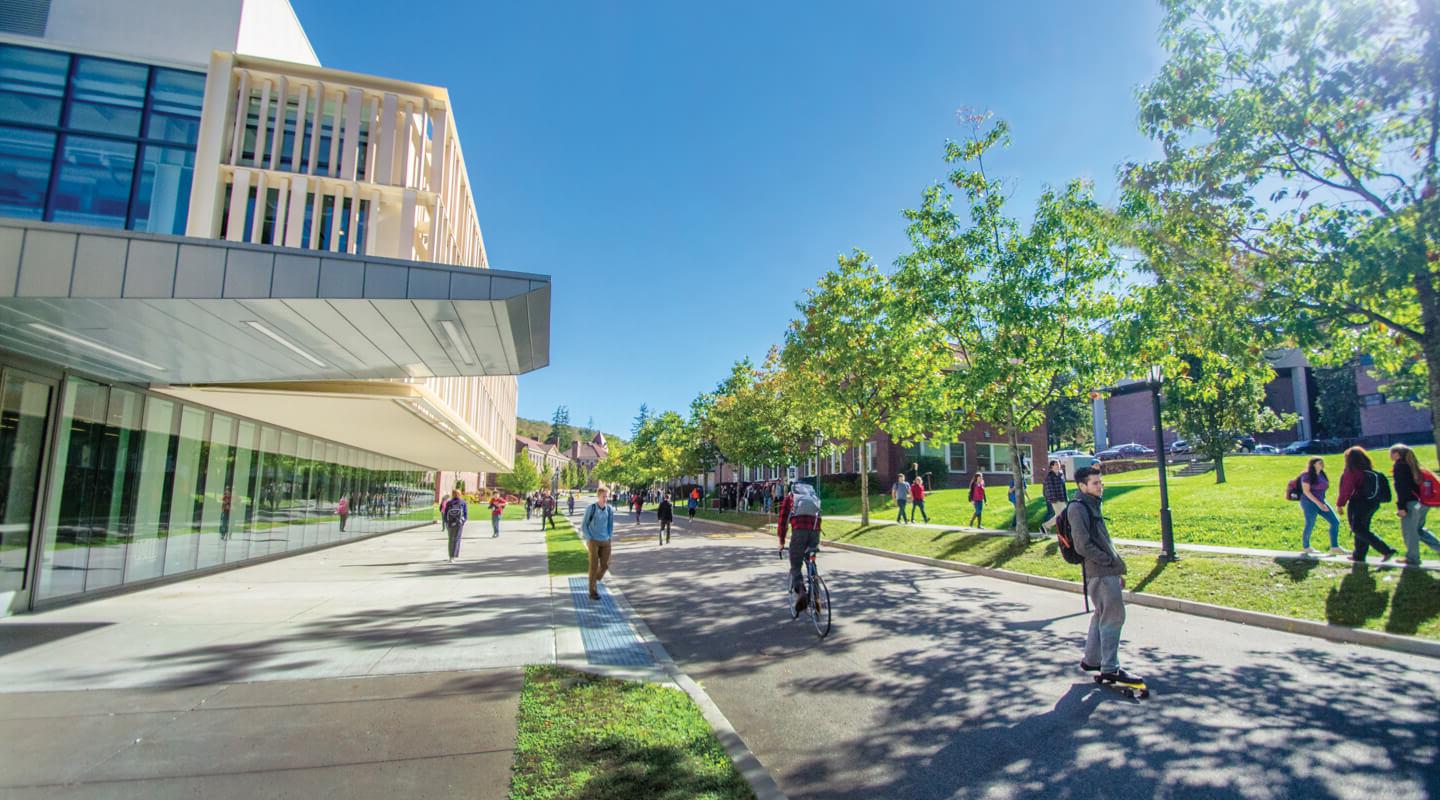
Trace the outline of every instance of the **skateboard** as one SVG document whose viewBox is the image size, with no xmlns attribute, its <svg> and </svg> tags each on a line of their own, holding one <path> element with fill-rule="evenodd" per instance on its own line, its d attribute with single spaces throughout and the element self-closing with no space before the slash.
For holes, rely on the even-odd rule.
<svg viewBox="0 0 1440 800">
<path fill-rule="evenodd" d="M 1120 681 L 1097 674 L 1093 678 L 1096 684 L 1111 685 L 1127 697 L 1133 699 L 1137 697 L 1144 699 L 1149 698 L 1149 690 L 1143 680 L 1131 681 Z"/>
</svg>

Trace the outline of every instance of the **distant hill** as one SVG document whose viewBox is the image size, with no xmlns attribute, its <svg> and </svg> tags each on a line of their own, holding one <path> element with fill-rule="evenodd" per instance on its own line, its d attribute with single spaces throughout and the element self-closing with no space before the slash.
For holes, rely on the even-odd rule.
<svg viewBox="0 0 1440 800">
<path fill-rule="evenodd" d="M 517 417 L 516 424 L 516 435 L 526 436 L 543 442 L 548 435 L 551 427 L 550 422 Z M 585 431 L 577 427 L 572 426 L 576 436 L 588 440 L 593 434 L 587 435 Z M 624 440 L 606 431 L 604 435 L 607 441 Z"/>
</svg>

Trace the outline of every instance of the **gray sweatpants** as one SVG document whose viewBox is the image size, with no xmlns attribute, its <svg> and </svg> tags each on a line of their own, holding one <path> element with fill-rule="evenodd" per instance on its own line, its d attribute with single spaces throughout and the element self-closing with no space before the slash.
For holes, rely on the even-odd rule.
<svg viewBox="0 0 1440 800">
<path fill-rule="evenodd" d="M 1122 576 L 1105 576 L 1087 579 L 1086 589 L 1093 608 L 1093 612 L 1084 650 L 1084 661 L 1089 664 L 1098 664 L 1103 672 L 1113 672 L 1119 668 L 1118 654 L 1121 632 L 1125 619 Z"/>
<path fill-rule="evenodd" d="M 810 548 L 818 547 L 820 542 L 820 531 L 812 530 L 792 529 L 790 533 L 789 550 L 790 574 L 792 591 L 799 593 L 805 589 L 804 572 L 805 551 Z"/>
</svg>

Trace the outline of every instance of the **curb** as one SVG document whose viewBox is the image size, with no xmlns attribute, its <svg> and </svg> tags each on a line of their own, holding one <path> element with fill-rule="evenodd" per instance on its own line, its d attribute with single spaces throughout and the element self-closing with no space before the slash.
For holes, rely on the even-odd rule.
<svg viewBox="0 0 1440 800">
<path fill-rule="evenodd" d="M 1135 592 L 1127 589 L 1123 595 L 1128 603 L 1290 633 L 1321 638 L 1339 643 L 1356 644 L 1440 659 L 1440 642 L 1369 630 L 1344 627 L 1325 623 L 1174 598 Z M 835 541 L 826 539 L 823 544 L 834 548 L 1031 585 L 1078 594 L 1082 593 L 1080 584 L 1076 582 L 902 553 Z"/>
<path fill-rule="evenodd" d="M 737 769 L 749 785 L 757 800 L 788 800 L 776 782 L 741 738 L 728 719 L 700 685 L 693 680 L 679 667 L 628 601 L 623 592 L 613 585 L 607 587 L 639 636 L 650 650 L 653 658 L 670 679 L 695 702 Z"/>
</svg>

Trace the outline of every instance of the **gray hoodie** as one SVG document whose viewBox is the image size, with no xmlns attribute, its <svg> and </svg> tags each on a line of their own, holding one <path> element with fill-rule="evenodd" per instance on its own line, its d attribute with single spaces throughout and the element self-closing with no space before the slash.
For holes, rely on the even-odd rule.
<svg viewBox="0 0 1440 800">
<path fill-rule="evenodd" d="M 1087 578 L 1125 575 L 1127 570 L 1125 563 L 1114 547 L 1101 512 L 1101 504 L 1099 499 L 1081 492 L 1077 502 L 1071 503 L 1066 511 L 1075 548 L 1085 559 L 1084 567 Z"/>
</svg>

